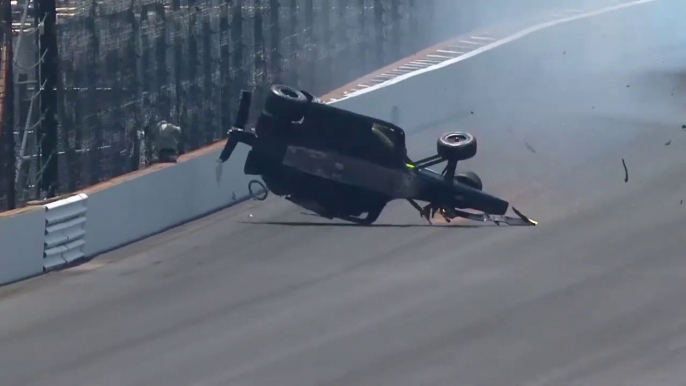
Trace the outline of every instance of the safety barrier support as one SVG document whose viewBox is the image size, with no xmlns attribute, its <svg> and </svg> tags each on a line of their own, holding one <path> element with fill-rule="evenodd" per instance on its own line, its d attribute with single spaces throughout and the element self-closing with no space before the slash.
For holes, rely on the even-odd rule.
<svg viewBox="0 0 686 386">
<path fill-rule="evenodd" d="M 83 193 L 45 205 L 45 231 L 43 261 L 43 268 L 44 272 L 58 268 L 84 257 L 85 238 L 86 230 L 86 219 L 88 196 Z"/>
</svg>

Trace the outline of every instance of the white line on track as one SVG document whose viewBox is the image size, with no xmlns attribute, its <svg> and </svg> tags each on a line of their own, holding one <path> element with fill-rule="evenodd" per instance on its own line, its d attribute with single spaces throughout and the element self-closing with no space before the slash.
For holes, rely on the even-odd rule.
<svg viewBox="0 0 686 386">
<path fill-rule="evenodd" d="M 430 71 L 434 71 L 442 68 L 462 61 L 520 39 L 538 31 L 577 20 L 596 16 L 626 8 L 654 2 L 659 0 L 636 0 L 602 8 L 597 10 L 557 19 L 529 27 L 509 36 L 484 45 L 458 57 L 450 59 L 431 65 L 426 65 L 432 61 L 421 60 L 417 60 L 411 63 L 425 68 L 420 69 L 358 91 L 350 93 L 340 99 L 332 100 L 326 103 L 331 103 L 351 98 L 386 87 Z M 467 42 L 473 44 L 478 44 L 480 43 Z"/>
<path fill-rule="evenodd" d="M 475 40 L 479 40 L 492 41 L 496 40 L 495 38 L 480 36 L 470 36 L 470 39 Z"/>
<path fill-rule="evenodd" d="M 438 49 L 440 50 L 436 50 L 436 52 L 452 54 L 458 54 L 460 55 L 465 53 L 466 52 L 458 51 L 444 50 Z"/>
<path fill-rule="evenodd" d="M 434 59 L 419 59 L 415 61 L 417 62 L 431 64 L 436 64 L 444 62 L 445 61 Z"/>
</svg>

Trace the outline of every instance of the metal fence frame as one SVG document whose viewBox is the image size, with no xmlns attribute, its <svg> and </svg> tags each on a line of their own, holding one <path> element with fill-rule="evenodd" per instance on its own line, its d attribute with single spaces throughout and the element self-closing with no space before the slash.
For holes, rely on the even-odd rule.
<svg viewBox="0 0 686 386">
<path fill-rule="evenodd" d="M 222 139 L 230 126 L 241 88 L 253 90 L 257 97 L 253 110 L 261 109 L 260 98 L 272 82 L 293 84 L 318 94 L 322 94 L 414 52 L 434 42 L 418 26 L 431 23 L 436 0 L 235 0 L 60 0 L 20 0 L 12 14 L 15 44 L 20 52 L 10 67 L 11 86 L 2 88 L 3 108 L 12 110 L 16 114 L 5 114 L 0 130 L 0 210 L 21 206 L 27 201 L 72 192 L 134 170 L 150 162 L 152 127 L 162 118 L 183 127 L 182 151 L 191 151 Z M 26 11 L 26 3 L 36 5 Z M 11 76 L 11 67 L 19 69 Z"/>
</svg>

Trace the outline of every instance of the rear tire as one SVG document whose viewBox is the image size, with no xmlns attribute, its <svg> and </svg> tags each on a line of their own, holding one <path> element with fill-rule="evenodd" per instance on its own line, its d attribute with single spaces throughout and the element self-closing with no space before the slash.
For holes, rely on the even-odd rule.
<svg viewBox="0 0 686 386">
<path fill-rule="evenodd" d="M 308 97 L 301 91 L 292 87 L 284 85 L 272 85 L 270 92 L 266 99 L 265 104 L 264 111 L 272 115 L 278 119 L 283 119 L 290 122 L 299 121 L 303 118 L 306 105 L 309 101 Z"/>
<path fill-rule="evenodd" d="M 476 173 L 470 171 L 468 172 L 459 173 L 455 176 L 455 180 L 458 182 L 480 191 L 483 190 L 483 184 L 480 178 Z"/>
<path fill-rule="evenodd" d="M 475 137 L 471 134 L 463 132 L 453 132 L 442 135 L 437 142 L 437 151 L 438 155 L 445 159 L 455 161 L 462 161 L 467 160 L 475 156 L 477 152 L 477 142 Z"/>
</svg>

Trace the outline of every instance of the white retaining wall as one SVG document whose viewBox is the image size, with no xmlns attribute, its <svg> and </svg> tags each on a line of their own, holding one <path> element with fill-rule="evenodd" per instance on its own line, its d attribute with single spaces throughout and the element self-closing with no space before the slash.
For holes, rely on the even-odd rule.
<svg viewBox="0 0 686 386">
<path fill-rule="evenodd" d="M 43 244 L 45 217 L 45 210 L 37 209 L 7 217 L 0 218 L 0 285 L 31 277 L 41 273 L 43 269 Z"/>
<path fill-rule="evenodd" d="M 86 241 L 85 256 L 90 257 L 151 235 L 225 207 L 248 196 L 248 183 L 252 178 L 243 174 L 243 164 L 248 148 L 243 145 L 238 145 L 230 161 L 224 164 L 222 177 L 218 184 L 216 179 L 215 168 L 220 151 L 216 151 L 139 177 L 91 194 L 88 205 L 89 219 L 86 226 Z"/>
</svg>

